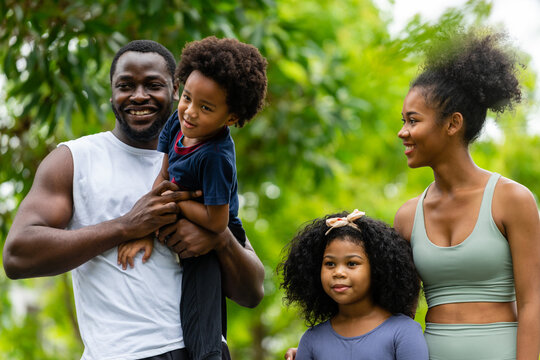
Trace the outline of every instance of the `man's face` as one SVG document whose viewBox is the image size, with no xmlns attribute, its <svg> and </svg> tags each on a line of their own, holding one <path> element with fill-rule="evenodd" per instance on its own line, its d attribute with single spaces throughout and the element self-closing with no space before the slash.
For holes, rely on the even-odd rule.
<svg viewBox="0 0 540 360">
<path fill-rule="evenodd" d="M 147 53 L 128 51 L 119 58 L 111 81 L 112 92 L 111 103 L 113 111 L 116 117 L 116 125 L 113 131 L 118 138 L 129 145 L 140 147 L 155 148 L 155 142 L 163 126 L 172 112 L 176 92 L 171 75 L 168 71 L 165 59 L 156 53 Z"/>
</svg>

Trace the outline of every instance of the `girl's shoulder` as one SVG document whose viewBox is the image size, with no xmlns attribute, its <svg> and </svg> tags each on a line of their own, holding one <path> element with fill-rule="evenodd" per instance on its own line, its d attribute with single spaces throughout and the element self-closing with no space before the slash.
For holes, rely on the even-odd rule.
<svg viewBox="0 0 540 360">
<path fill-rule="evenodd" d="M 311 327 L 306 330 L 306 333 L 316 334 L 329 331 L 331 330 L 331 325 L 330 320 L 328 320 L 318 324 Z"/>
<path fill-rule="evenodd" d="M 399 314 L 392 315 L 391 317 L 386 320 L 386 323 L 390 326 L 398 327 L 403 328 L 420 328 L 421 330 L 421 325 L 416 321 L 410 317 L 404 314 L 399 313 Z"/>
</svg>

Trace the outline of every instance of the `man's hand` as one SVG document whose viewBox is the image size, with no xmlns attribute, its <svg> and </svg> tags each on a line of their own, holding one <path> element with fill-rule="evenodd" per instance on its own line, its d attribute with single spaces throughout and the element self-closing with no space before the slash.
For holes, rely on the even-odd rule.
<svg viewBox="0 0 540 360">
<path fill-rule="evenodd" d="M 167 246 L 182 258 L 196 257 L 207 253 L 217 248 L 225 246 L 223 238 L 218 236 L 213 232 L 211 232 L 183 218 L 175 224 L 160 229 L 158 238 L 160 242 Z"/>
<path fill-rule="evenodd" d="M 135 203 L 132 209 L 118 220 L 124 223 L 127 238 L 140 238 L 153 233 L 163 226 L 176 222 L 179 209 L 177 202 L 192 199 L 202 195 L 202 191 L 180 191 L 177 185 L 167 181 L 163 181 L 158 186 L 142 197 Z"/>
</svg>

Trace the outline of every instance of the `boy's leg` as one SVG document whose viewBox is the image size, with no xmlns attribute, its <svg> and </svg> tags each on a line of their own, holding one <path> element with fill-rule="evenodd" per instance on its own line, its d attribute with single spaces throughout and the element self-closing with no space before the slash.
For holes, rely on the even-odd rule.
<svg viewBox="0 0 540 360">
<path fill-rule="evenodd" d="M 171 351 L 170 351 L 166 353 L 141 359 L 142 360 L 190 360 L 187 351 L 184 349 L 179 349 Z"/>
<path fill-rule="evenodd" d="M 182 259 L 183 272 L 182 287 L 182 296 L 180 308 L 182 329 L 183 329 L 184 342 L 192 360 L 222 359 L 222 327 L 221 304 L 222 299 L 221 290 L 221 275 L 219 262 L 215 253 L 211 252 L 196 258 Z"/>
<path fill-rule="evenodd" d="M 222 360 L 231 360 L 231 357 L 227 344 L 223 342 L 222 345 Z"/>
</svg>

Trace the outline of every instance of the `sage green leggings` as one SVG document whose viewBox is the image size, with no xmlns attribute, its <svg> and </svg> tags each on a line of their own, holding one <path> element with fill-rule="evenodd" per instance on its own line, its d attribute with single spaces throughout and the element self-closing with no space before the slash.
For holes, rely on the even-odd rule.
<svg viewBox="0 0 540 360">
<path fill-rule="evenodd" d="M 516 360 L 517 322 L 498 322 L 500 323 L 476 324 L 448 324 L 426 323 L 426 328 L 424 334 L 428 347 L 430 360 Z"/>
</svg>

